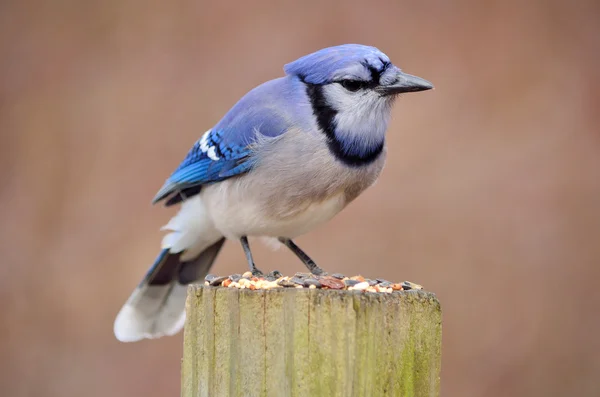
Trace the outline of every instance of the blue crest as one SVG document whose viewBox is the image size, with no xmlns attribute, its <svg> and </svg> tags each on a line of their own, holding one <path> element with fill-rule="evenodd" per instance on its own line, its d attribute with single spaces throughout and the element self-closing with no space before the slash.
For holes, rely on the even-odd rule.
<svg viewBox="0 0 600 397">
<path fill-rule="evenodd" d="M 357 44 L 346 44 L 337 46 L 325 48 L 302 57 L 284 66 L 285 73 L 289 75 L 297 75 L 307 83 L 316 84 L 325 84 L 343 78 L 352 78 L 367 81 L 371 78 L 370 70 L 374 70 L 380 72 L 384 70 L 390 63 L 389 57 L 375 47 L 368 46 Z"/>
</svg>

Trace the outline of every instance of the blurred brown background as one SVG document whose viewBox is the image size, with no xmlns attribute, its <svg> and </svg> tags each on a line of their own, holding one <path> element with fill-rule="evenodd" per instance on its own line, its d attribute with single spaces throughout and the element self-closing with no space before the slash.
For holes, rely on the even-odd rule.
<svg viewBox="0 0 600 397">
<path fill-rule="evenodd" d="M 437 90 L 404 96 L 396 105 L 389 133 L 389 161 L 379 182 L 331 222 L 297 241 L 322 265 L 331 271 L 418 282 L 438 294 L 444 309 L 442 396 L 600 396 L 600 387 L 600 53 L 600 3 L 596 1 L 381 1 L 226 2 L 176 1 L 33 2 L 13 0 L 0 2 L 0 253 L 0 395 L 8 397 L 35 396 L 178 396 L 181 336 L 120 345 L 111 334 L 114 316 L 154 259 L 162 235 L 158 230 L 174 211 L 149 205 L 151 198 L 200 134 L 213 125 L 244 93 L 261 82 L 282 75 L 283 64 L 322 47 L 350 42 L 376 45 L 406 71 L 431 80 Z M 263 268 L 294 272 L 303 266 L 285 250 L 273 251 L 255 243 L 257 261 Z M 219 259 L 214 272 L 225 274 L 244 269 L 242 249 L 230 242 Z"/>
</svg>

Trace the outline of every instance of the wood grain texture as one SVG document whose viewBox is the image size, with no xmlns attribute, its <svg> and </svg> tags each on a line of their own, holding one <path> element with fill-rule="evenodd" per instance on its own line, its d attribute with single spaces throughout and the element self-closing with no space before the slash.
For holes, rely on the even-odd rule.
<svg viewBox="0 0 600 397">
<path fill-rule="evenodd" d="M 441 356 L 441 307 L 434 294 L 421 291 L 405 291 L 391 294 L 311 289 L 244 290 L 194 285 L 189 287 L 186 307 L 187 317 L 184 333 L 184 355 L 182 365 L 182 397 L 245 396 L 340 397 L 363 396 L 439 396 Z"/>
</svg>

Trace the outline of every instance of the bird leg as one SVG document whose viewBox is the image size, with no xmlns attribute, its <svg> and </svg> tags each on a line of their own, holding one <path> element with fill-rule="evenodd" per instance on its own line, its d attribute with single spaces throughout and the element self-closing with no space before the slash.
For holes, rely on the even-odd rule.
<svg viewBox="0 0 600 397">
<path fill-rule="evenodd" d="M 279 237 L 279 241 L 282 243 L 288 248 L 302 261 L 312 274 L 318 275 L 322 275 L 326 274 L 324 270 L 319 267 L 308 255 L 289 238 Z"/>
<path fill-rule="evenodd" d="M 256 266 L 253 259 L 249 244 L 247 237 L 248 236 L 241 236 L 240 241 L 244 250 L 248 263 L 248 264 L 253 275 L 258 277 L 263 275 L 262 271 L 259 270 Z"/>
</svg>

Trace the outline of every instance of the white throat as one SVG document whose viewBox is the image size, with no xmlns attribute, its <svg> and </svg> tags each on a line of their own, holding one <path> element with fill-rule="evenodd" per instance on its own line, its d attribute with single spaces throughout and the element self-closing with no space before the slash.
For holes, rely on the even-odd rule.
<svg viewBox="0 0 600 397">
<path fill-rule="evenodd" d="M 379 145 L 384 141 L 387 128 L 391 113 L 392 98 L 382 97 L 377 93 L 371 90 L 363 90 L 352 93 L 346 90 L 338 84 L 331 84 L 324 87 L 324 95 L 328 103 L 337 113 L 334 119 L 336 126 L 336 137 L 341 141 L 353 146 L 360 145 L 367 148 Z"/>
</svg>

